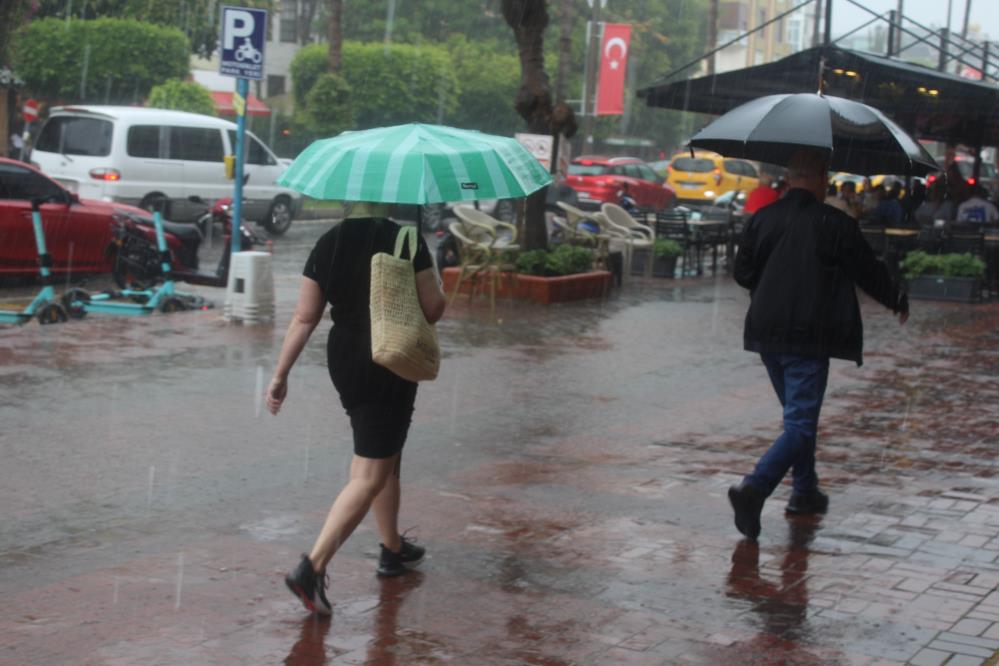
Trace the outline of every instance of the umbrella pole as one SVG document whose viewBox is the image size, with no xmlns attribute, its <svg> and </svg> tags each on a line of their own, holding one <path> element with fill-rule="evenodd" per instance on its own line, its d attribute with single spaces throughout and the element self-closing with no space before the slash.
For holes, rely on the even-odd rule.
<svg viewBox="0 0 999 666">
<path fill-rule="evenodd" d="M 422 237 L 422 205 L 418 205 L 417 207 L 416 226 L 418 235 Z"/>
</svg>

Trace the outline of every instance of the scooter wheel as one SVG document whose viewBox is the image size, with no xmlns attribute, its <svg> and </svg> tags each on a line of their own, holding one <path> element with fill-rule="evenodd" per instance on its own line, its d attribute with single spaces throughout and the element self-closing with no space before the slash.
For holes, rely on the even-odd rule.
<svg viewBox="0 0 999 666">
<path fill-rule="evenodd" d="M 44 305 L 37 311 L 36 316 L 40 324 L 44 325 L 58 323 L 62 323 L 68 320 L 67 312 L 61 304 L 51 302 Z"/>
<path fill-rule="evenodd" d="M 75 288 L 66 292 L 62 297 L 61 302 L 64 309 L 71 318 L 77 319 L 81 319 L 85 317 L 87 313 L 85 307 L 81 304 L 90 302 L 91 298 L 89 293 L 86 290 Z"/>
<path fill-rule="evenodd" d="M 169 313 L 183 311 L 189 309 L 186 303 L 181 298 L 171 297 L 164 300 L 160 307 L 160 311 L 163 313 Z"/>
</svg>

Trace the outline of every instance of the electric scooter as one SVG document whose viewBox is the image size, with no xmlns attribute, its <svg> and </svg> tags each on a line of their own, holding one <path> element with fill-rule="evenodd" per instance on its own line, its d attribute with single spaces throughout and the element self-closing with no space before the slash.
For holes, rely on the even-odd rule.
<svg viewBox="0 0 999 666">
<path fill-rule="evenodd" d="M 40 211 L 40 199 L 31 199 L 31 218 L 38 256 L 39 266 L 42 288 L 32 301 L 21 310 L 0 309 L 0 323 L 23 324 L 36 317 L 40 324 L 58 323 L 67 321 L 67 312 L 63 305 L 56 301 L 52 285 L 53 279 L 50 269 L 52 265 L 52 259 L 47 251 Z"/>
<path fill-rule="evenodd" d="M 170 254 L 164 237 L 162 218 L 159 211 L 155 211 L 153 215 L 160 263 L 160 273 L 164 278 L 161 285 L 147 289 L 129 289 L 118 291 L 111 290 L 93 295 L 82 289 L 72 289 L 63 296 L 63 305 L 71 317 L 80 318 L 91 312 L 131 316 L 148 315 L 157 310 L 167 313 L 198 308 L 205 309 L 211 307 L 202 297 L 177 291 L 171 269 Z M 130 303 L 123 300 L 130 299 Z"/>
</svg>

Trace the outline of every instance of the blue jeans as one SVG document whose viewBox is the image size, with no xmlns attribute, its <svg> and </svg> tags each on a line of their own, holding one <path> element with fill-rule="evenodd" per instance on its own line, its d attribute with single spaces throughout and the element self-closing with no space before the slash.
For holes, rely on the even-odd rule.
<svg viewBox="0 0 999 666">
<path fill-rule="evenodd" d="M 818 478 L 815 471 L 815 456 L 818 419 L 828 379 L 829 358 L 766 353 L 760 354 L 783 409 L 784 430 L 758 462 L 754 471 L 744 479 L 767 496 L 773 493 L 789 470 L 793 467 L 793 488 L 795 492 L 806 493 L 818 488 Z"/>
</svg>

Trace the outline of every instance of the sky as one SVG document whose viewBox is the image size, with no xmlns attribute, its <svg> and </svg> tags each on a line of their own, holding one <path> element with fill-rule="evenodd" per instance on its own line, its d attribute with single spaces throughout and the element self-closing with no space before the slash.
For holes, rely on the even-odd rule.
<svg viewBox="0 0 999 666">
<path fill-rule="evenodd" d="M 906 16 L 927 26 L 933 25 L 942 26 L 946 25 L 948 4 L 952 5 L 951 14 L 951 30 L 960 33 L 963 25 L 966 2 L 971 2 L 970 24 L 978 24 L 990 40 L 999 40 L 999 3 L 995 0 L 903 0 L 903 11 Z M 847 0 L 833 0 L 833 38 L 863 24 L 873 16 L 853 5 Z M 857 0 L 863 5 L 880 14 L 885 13 L 892 9 L 897 9 L 898 0 Z"/>
</svg>

